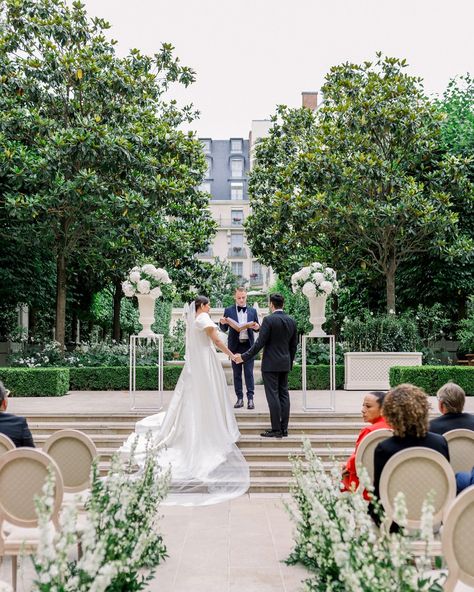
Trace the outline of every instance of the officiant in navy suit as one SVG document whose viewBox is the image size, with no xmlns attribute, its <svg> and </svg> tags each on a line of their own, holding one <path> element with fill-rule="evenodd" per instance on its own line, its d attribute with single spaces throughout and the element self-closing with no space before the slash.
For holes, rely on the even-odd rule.
<svg viewBox="0 0 474 592">
<path fill-rule="evenodd" d="M 259 331 L 260 327 L 256 309 L 247 305 L 247 290 L 243 287 L 238 287 L 234 293 L 235 305 L 226 308 L 223 316 L 220 320 L 220 326 L 221 330 L 228 333 L 228 347 L 232 353 L 244 353 L 254 344 L 255 340 L 254 332 Z M 233 378 L 234 388 L 237 398 L 234 408 L 241 408 L 244 404 L 242 369 L 244 373 L 247 393 L 247 409 L 254 409 L 254 360 L 252 359 L 242 364 L 237 364 L 232 360 Z M 227 320 L 228 318 L 240 324 L 252 323 L 252 325 L 246 329 L 239 331 L 230 326 Z"/>
</svg>

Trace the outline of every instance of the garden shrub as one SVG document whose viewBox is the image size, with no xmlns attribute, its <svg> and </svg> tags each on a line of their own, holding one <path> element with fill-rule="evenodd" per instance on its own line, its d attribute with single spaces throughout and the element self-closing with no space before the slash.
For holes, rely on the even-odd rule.
<svg viewBox="0 0 474 592">
<path fill-rule="evenodd" d="M 322 390 L 329 389 L 330 378 L 329 373 L 329 365 L 307 365 L 307 389 L 318 389 Z M 288 375 L 288 382 L 289 390 L 302 390 L 302 367 L 298 365 L 295 365 Z M 344 365 L 336 365 L 336 389 L 342 389 L 344 384 Z"/>
<path fill-rule="evenodd" d="M 13 396 L 61 396 L 67 393 L 69 389 L 69 368 L 0 368 L 0 379 L 11 392 Z"/>
<path fill-rule="evenodd" d="M 345 320 L 343 328 L 343 340 L 346 351 L 357 352 L 411 352 L 420 351 L 422 345 L 417 324 L 410 314 L 387 314 L 373 315 L 368 311 L 361 317 Z"/>
<path fill-rule="evenodd" d="M 117 367 L 96 367 L 70 368 L 70 390 L 129 390 L 129 368 L 125 366 Z M 137 366 L 136 371 L 136 390 L 157 390 L 158 370 L 156 366 Z M 175 387 L 181 372 L 182 366 L 164 366 L 163 383 L 164 390 L 173 390 Z"/>
<path fill-rule="evenodd" d="M 406 383 L 413 384 L 423 389 L 428 394 L 434 396 L 439 388 L 448 382 L 454 382 L 463 388 L 467 396 L 474 396 L 474 367 L 452 366 L 421 366 L 413 367 L 395 366 L 390 369 L 390 386 L 393 387 L 399 384 Z"/>
</svg>

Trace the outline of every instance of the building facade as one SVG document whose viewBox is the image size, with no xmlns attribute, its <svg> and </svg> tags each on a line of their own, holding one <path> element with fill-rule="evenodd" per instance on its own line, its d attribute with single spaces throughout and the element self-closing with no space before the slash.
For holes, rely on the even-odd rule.
<svg viewBox="0 0 474 592">
<path fill-rule="evenodd" d="M 243 225 L 250 211 L 248 193 L 248 176 L 251 164 L 250 159 L 250 141 L 243 138 L 231 138 L 227 140 L 214 140 L 210 138 L 200 138 L 207 161 L 207 171 L 200 189 L 211 194 L 210 207 L 212 215 L 219 226 L 213 243 L 206 252 L 199 255 L 199 259 L 212 260 L 217 257 L 230 263 L 233 272 L 249 290 L 265 291 L 272 280 L 271 270 L 261 264 L 254 258 L 248 245 Z"/>
</svg>

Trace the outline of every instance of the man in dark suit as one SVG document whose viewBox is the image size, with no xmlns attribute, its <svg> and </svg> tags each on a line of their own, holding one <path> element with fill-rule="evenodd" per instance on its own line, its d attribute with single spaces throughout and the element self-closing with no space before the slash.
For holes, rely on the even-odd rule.
<svg viewBox="0 0 474 592">
<path fill-rule="evenodd" d="M 270 295 L 270 309 L 272 314 L 264 318 L 261 327 L 259 337 L 255 344 L 246 352 L 237 356 L 237 361 L 241 360 L 245 362 L 254 357 L 263 347 L 262 368 L 262 373 L 266 396 L 270 412 L 272 428 L 260 434 L 264 437 L 274 437 L 279 438 L 288 436 L 288 425 L 290 409 L 290 402 L 288 388 L 288 374 L 292 367 L 297 347 L 297 329 L 295 321 L 283 311 L 284 299 L 282 295 L 276 293 Z"/>
<path fill-rule="evenodd" d="M 34 447 L 33 438 L 25 418 L 6 413 L 6 411 L 8 404 L 8 396 L 9 392 L 0 380 L 0 433 L 1 433 L 7 436 L 12 440 L 16 447 Z"/>
<path fill-rule="evenodd" d="M 255 342 L 254 331 L 259 331 L 260 327 L 257 312 L 253 307 L 247 305 L 247 290 L 243 287 L 238 287 L 234 295 L 235 301 L 235 305 L 226 308 L 223 316 L 220 320 L 220 327 L 222 331 L 229 332 L 228 339 L 228 347 L 232 353 L 245 353 Z M 247 409 L 254 409 L 254 360 L 252 359 L 243 364 L 247 394 Z M 243 407 L 243 392 L 242 365 L 232 361 L 233 377 L 234 389 L 237 397 L 237 401 L 233 407 L 238 408 Z M 228 324 L 229 318 L 238 323 L 252 323 L 251 327 L 244 330 L 238 331 Z"/>
<path fill-rule="evenodd" d="M 463 412 L 465 401 L 465 392 L 459 385 L 449 382 L 441 387 L 437 392 L 438 406 L 442 415 L 430 421 L 429 431 L 442 435 L 450 430 L 459 429 L 465 429 L 474 430 L 474 415 Z"/>
</svg>

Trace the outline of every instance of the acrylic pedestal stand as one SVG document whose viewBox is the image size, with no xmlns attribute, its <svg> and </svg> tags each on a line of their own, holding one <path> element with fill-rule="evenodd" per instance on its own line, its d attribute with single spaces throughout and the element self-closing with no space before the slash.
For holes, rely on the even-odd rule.
<svg viewBox="0 0 474 592">
<path fill-rule="evenodd" d="M 335 387 L 336 383 L 335 364 L 335 335 L 318 336 L 302 335 L 302 373 L 303 409 L 304 412 L 316 411 L 327 412 L 335 412 Z M 307 343 L 308 339 L 329 339 L 329 360 L 330 382 L 329 395 L 330 401 L 329 406 L 309 406 L 307 399 Z"/>
<path fill-rule="evenodd" d="M 130 345 L 129 349 L 130 361 L 129 390 L 130 406 L 131 411 L 152 411 L 157 412 L 163 410 L 163 361 L 164 357 L 163 352 L 163 335 L 156 335 L 147 337 L 143 337 L 136 335 L 130 335 Z M 159 406 L 155 407 L 141 407 L 136 404 L 136 363 L 137 347 L 144 339 L 148 343 L 153 342 L 157 348 L 158 363 L 157 372 L 157 376 L 158 396 Z"/>
</svg>

